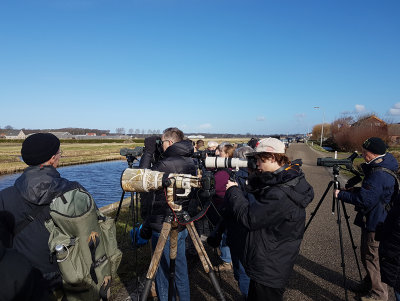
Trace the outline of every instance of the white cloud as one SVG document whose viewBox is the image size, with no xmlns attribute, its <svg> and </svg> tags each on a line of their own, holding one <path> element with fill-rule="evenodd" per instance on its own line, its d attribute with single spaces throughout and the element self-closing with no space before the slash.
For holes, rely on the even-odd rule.
<svg viewBox="0 0 400 301">
<path fill-rule="evenodd" d="M 400 116 L 400 102 L 395 104 L 392 106 L 393 107 L 389 109 L 389 115 L 396 116 Z"/>
<path fill-rule="evenodd" d="M 202 124 L 197 127 L 200 129 L 208 129 L 212 128 L 212 125 L 209 123 L 204 123 L 206 124 Z"/>
<path fill-rule="evenodd" d="M 259 116 L 255 119 L 258 121 L 265 121 L 265 117 L 263 116 Z"/>
<path fill-rule="evenodd" d="M 304 113 L 297 113 L 299 114 L 295 114 L 295 118 L 298 123 L 302 123 L 306 117 L 306 114 Z"/>
<path fill-rule="evenodd" d="M 362 105 L 356 104 L 355 107 L 355 112 L 358 113 L 362 113 L 366 111 L 366 109 L 364 105 Z"/>
</svg>

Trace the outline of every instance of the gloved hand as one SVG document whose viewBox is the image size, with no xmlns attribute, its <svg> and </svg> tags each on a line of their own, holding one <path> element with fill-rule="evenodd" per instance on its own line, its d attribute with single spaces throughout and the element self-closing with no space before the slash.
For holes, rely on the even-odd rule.
<svg viewBox="0 0 400 301">
<path fill-rule="evenodd" d="M 156 149 L 156 140 L 160 140 L 161 138 L 158 136 L 151 136 L 146 138 L 145 139 L 144 144 L 145 148 L 145 152 L 151 153 L 151 154 L 155 153 Z"/>
<path fill-rule="evenodd" d="M 144 225 L 144 227 L 143 228 L 143 223 L 139 228 L 139 233 L 140 237 L 146 240 L 150 239 L 152 235 L 152 231 L 151 227 Z"/>
<path fill-rule="evenodd" d="M 143 238 L 140 234 L 141 230 L 143 225 L 138 226 L 140 227 L 136 227 L 132 229 L 131 229 L 130 233 L 132 242 L 132 245 L 138 247 L 142 246 L 148 243 L 148 239 Z"/>
</svg>

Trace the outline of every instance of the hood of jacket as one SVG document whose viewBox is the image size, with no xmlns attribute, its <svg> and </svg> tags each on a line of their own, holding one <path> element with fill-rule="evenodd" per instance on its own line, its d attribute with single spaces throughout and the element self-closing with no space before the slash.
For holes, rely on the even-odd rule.
<svg viewBox="0 0 400 301">
<path fill-rule="evenodd" d="M 16 180 L 14 185 L 24 199 L 31 203 L 38 205 L 50 204 L 53 199 L 62 193 L 80 185 L 76 182 L 71 182 L 61 177 L 58 171 L 52 166 L 30 166 L 24 170 L 23 174 Z"/>
<path fill-rule="evenodd" d="M 366 174 L 370 172 L 372 168 L 377 167 L 384 167 L 389 169 L 395 172 L 397 172 L 398 168 L 398 162 L 395 157 L 391 154 L 390 153 L 386 153 L 386 154 L 373 160 L 369 163 L 365 163 L 361 164 L 361 167 L 365 175 Z"/>
<path fill-rule="evenodd" d="M 295 203 L 304 208 L 313 200 L 314 196 L 313 188 L 306 180 L 303 172 L 301 169 L 302 161 L 299 159 L 292 162 L 291 165 L 286 165 L 274 172 L 266 172 L 251 174 L 248 179 L 247 190 L 255 195 L 261 195 L 271 189 L 278 187 L 283 190 L 288 197 Z"/>
<path fill-rule="evenodd" d="M 179 156 L 188 157 L 192 157 L 194 150 L 193 146 L 191 142 L 187 140 L 183 140 L 179 142 L 177 142 L 168 147 L 164 153 L 162 154 L 163 158 Z"/>
</svg>

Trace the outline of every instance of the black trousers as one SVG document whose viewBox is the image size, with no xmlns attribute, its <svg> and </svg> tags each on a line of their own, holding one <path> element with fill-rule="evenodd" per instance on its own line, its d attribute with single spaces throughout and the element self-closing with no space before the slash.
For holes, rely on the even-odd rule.
<svg viewBox="0 0 400 301">
<path fill-rule="evenodd" d="M 250 282 L 248 296 L 247 300 L 250 301 L 283 301 L 283 296 L 285 289 L 286 288 L 273 288 L 265 286 L 252 280 L 250 280 Z"/>
</svg>

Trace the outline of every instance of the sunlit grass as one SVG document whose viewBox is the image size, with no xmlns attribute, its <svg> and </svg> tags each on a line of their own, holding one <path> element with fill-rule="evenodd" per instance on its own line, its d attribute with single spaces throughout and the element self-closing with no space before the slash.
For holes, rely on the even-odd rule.
<svg viewBox="0 0 400 301">
<path fill-rule="evenodd" d="M 125 159 L 125 157 L 121 157 L 119 153 L 121 148 L 133 148 L 137 146 L 143 146 L 143 143 L 102 143 L 86 144 L 88 143 L 77 144 L 61 143 L 62 157 L 60 161 L 60 166 L 79 164 L 103 161 Z M 21 144 L 15 143 L 0 143 L 0 174 L 11 173 L 21 171 L 28 166 L 20 159 Z"/>
</svg>

